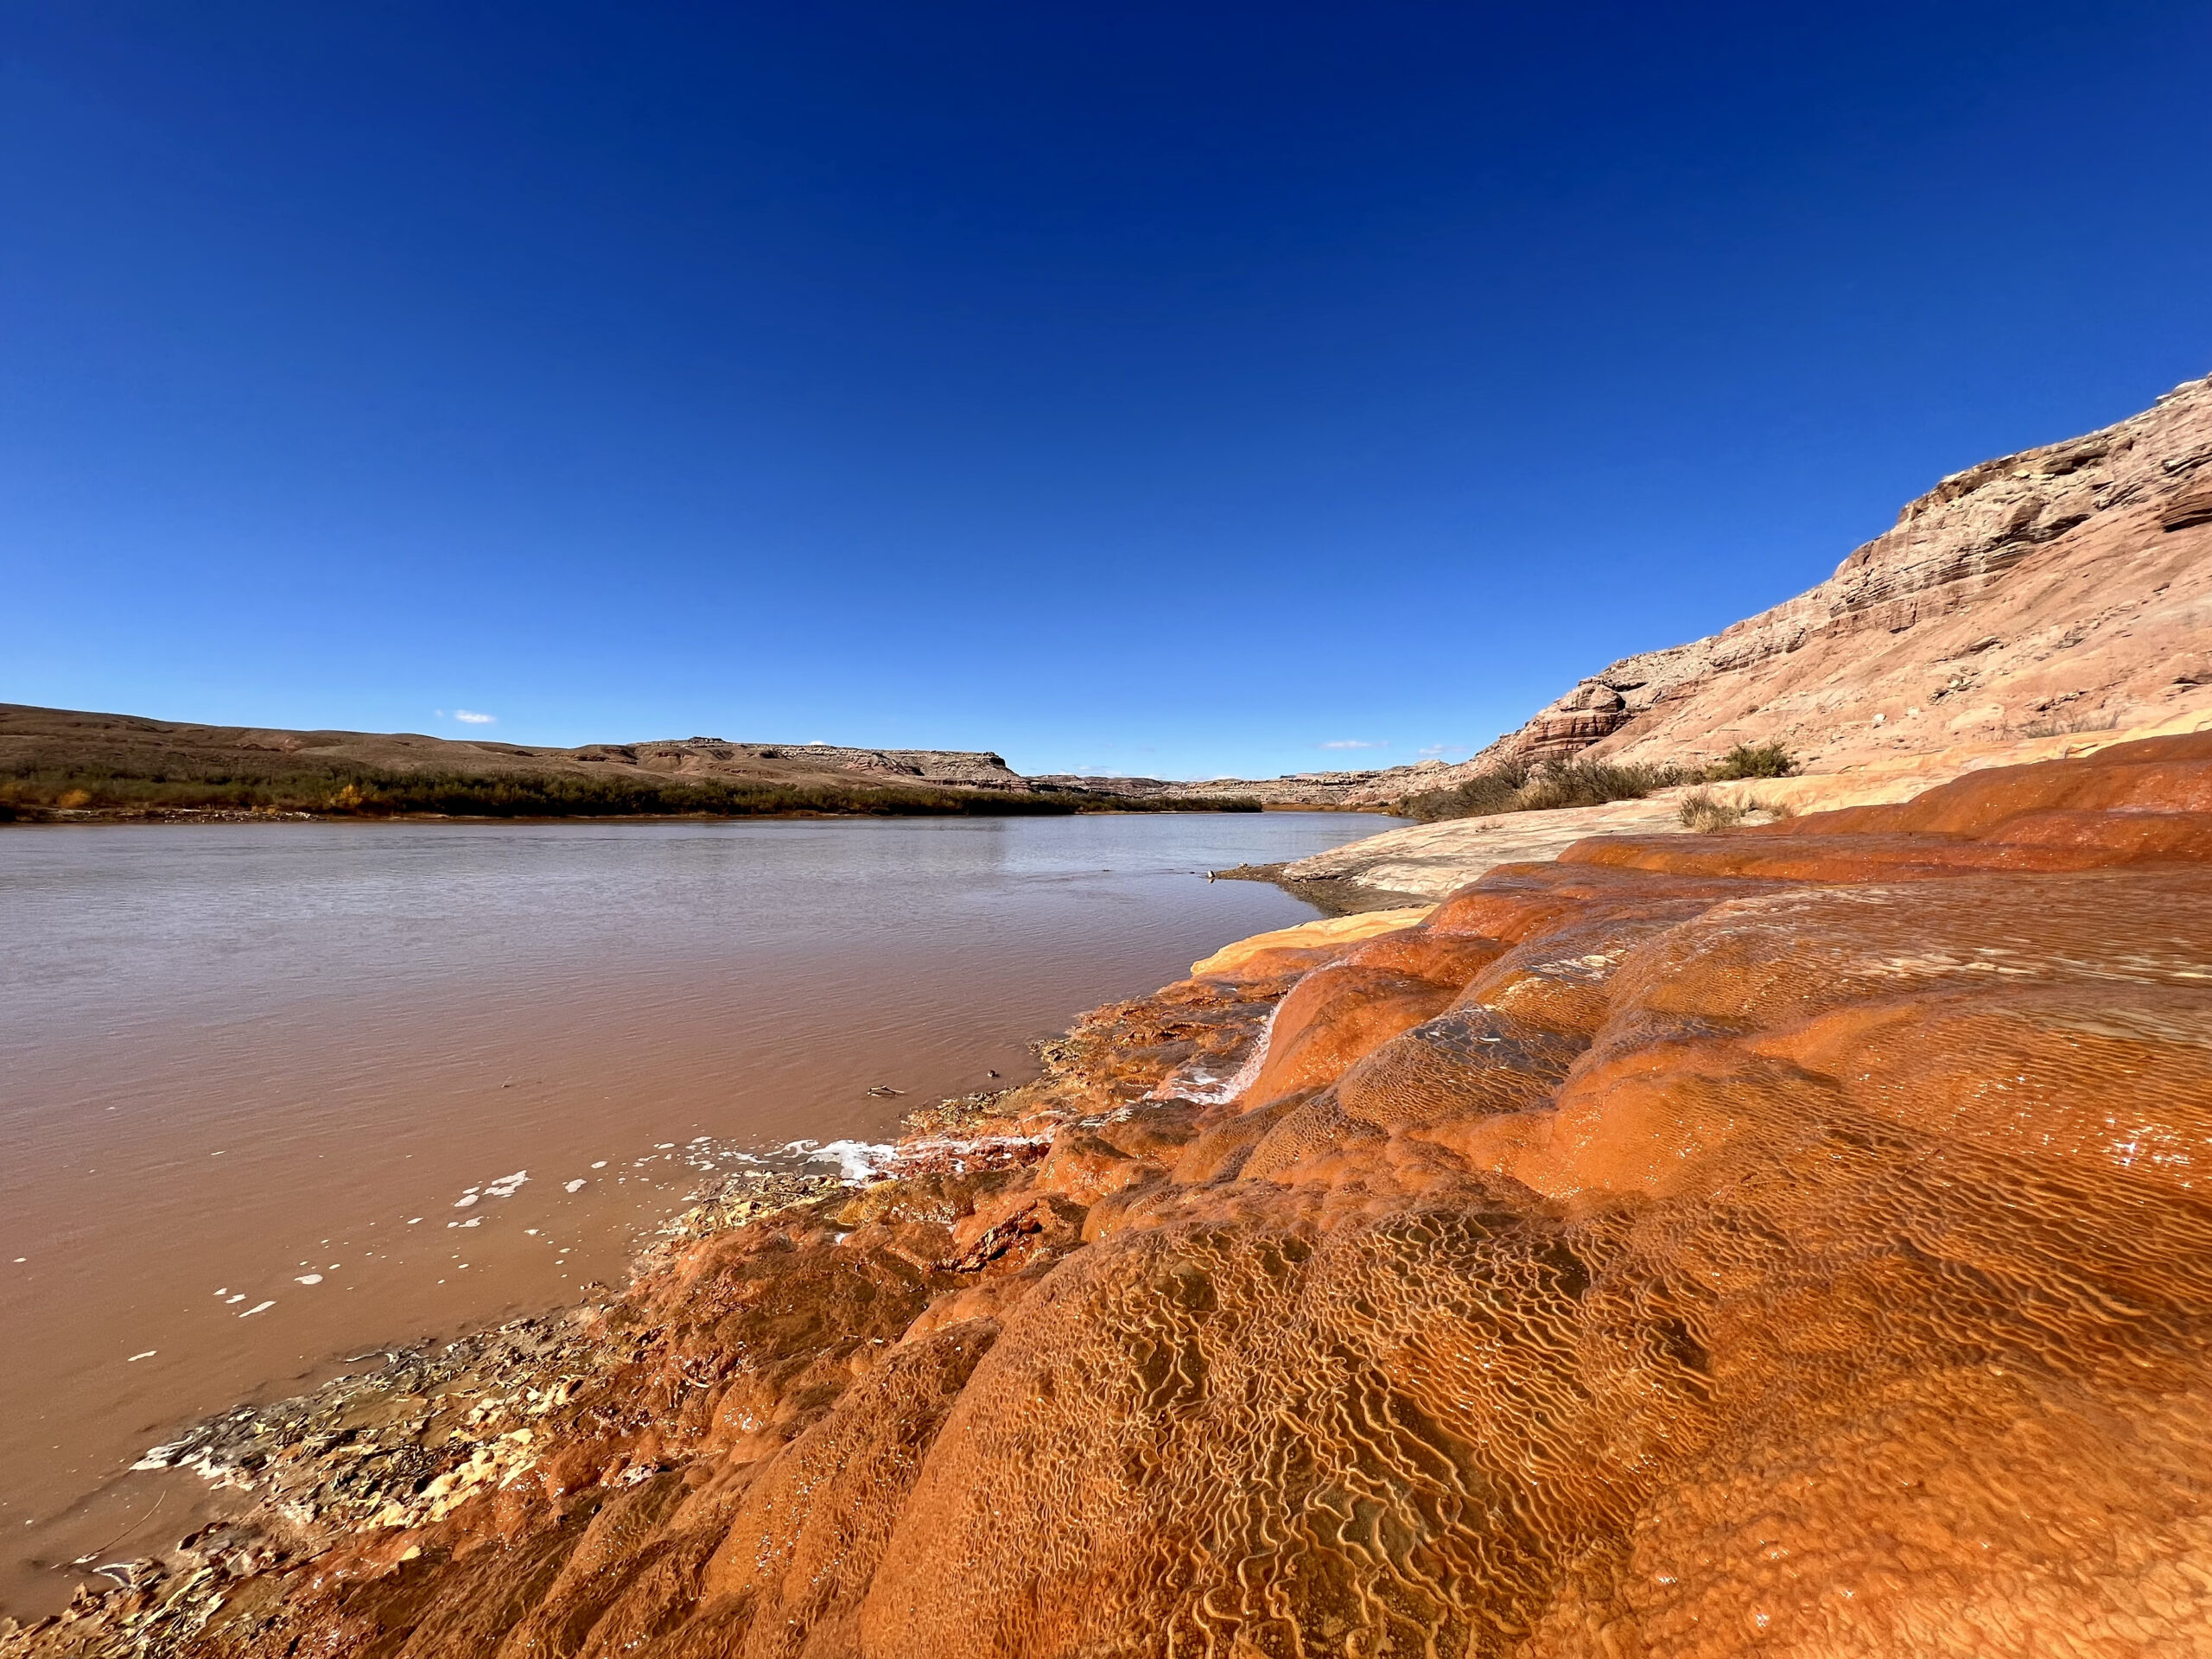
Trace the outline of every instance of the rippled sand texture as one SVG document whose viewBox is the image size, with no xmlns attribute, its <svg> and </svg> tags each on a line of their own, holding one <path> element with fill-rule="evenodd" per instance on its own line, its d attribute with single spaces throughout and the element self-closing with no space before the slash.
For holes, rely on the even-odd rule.
<svg viewBox="0 0 2212 1659">
<path fill-rule="evenodd" d="M 934 1172 L 710 1242 L 616 1313 L 626 1368 L 580 1402 L 526 1473 L 430 1529 L 369 1535 L 290 1574 L 245 1581 L 200 1640 L 207 1651 L 535 1656 L 1658 1655 L 2212 1653 L 2212 740 L 2196 737 L 1967 779 L 1911 804 L 1707 837 L 1587 843 L 1586 855 L 1496 870 L 1408 931 L 1268 959 L 1095 1016 L 1016 1102 L 1051 1155 L 1011 1173 Z M 1280 996 L 1262 1064 L 1236 1103 L 1147 1102 L 1166 1078 L 1232 1071 Z"/>
</svg>

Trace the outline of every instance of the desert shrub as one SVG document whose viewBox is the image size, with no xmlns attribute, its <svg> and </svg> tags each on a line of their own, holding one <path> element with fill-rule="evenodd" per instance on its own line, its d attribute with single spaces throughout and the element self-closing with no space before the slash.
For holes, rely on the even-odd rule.
<svg viewBox="0 0 2212 1659">
<path fill-rule="evenodd" d="M 1421 792 L 1407 797 L 1392 805 L 1394 814 L 1426 822 L 1482 816 L 1515 810 L 1518 791 L 1529 781 L 1529 769 L 1518 762 L 1502 762 L 1449 789 Z"/>
<path fill-rule="evenodd" d="M 1677 814 L 1680 823 L 1693 833 L 1711 833 L 1739 824 L 1750 809 L 1748 805 L 1728 803 L 1715 797 L 1707 790 L 1700 788 L 1686 796 L 1679 804 Z"/>
<path fill-rule="evenodd" d="M 1517 792 L 1529 781 L 1529 771 L 1524 765 L 1503 761 L 1450 788 L 1414 793 L 1393 803 L 1389 809 L 1394 815 L 1428 822 L 1484 816 L 1515 810 Z"/>
<path fill-rule="evenodd" d="M 1522 810 L 1597 805 L 1613 801 L 1643 798 L 1657 790 L 1684 780 L 1677 768 L 1644 764 L 1624 765 L 1579 759 L 1547 764 L 1521 789 Z"/>
<path fill-rule="evenodd" d="M 1787 777 L 1797 771 L 1797 763 L 1785 747 L 1779 743 L 1771 741 L 1757 745 L 1738 743 L 1718 760 L 1703 769 L 1706 781 L 1724 781 L 1745 779 L 1766 779 Z"/>
<path fill-rule="evenodd" d="M 1678 768 L 1643 764 L 1624 765 L 1580 759 L 1548 762 L 1533 768 L 1516 763 L 1502 763 L 1451 789 L 1424 792 L 1403 798 L 1391 808 L 1397 815 L 1427 822 L 1511 812 L 1596 805 L 1616 800 L 1643 798 L 1656 791 L 1688 780 Z"/>
<path fill-rule="evenodd" d="M 2036 721 L 2016 729 L 2016 734 L 2024 738 L 2034 738 L 2090 734 L 2117 729 L 2119 723 L 2117 715 L 2083 715 Z"/>
</svg>

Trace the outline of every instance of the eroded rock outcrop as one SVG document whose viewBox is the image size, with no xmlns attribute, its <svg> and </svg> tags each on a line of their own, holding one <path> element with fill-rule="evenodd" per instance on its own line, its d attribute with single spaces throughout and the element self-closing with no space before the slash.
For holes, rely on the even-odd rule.
<svg viewBox="0 0 2212 1659">
<path fill-rule="evenodd" d="M 153 1583 L 14 1644 L 45 1656 L 121 1643 L 209 1656 L 829 1656 L 1887 1654 L 2129 1656 L 2212 1650 L 2212 735 L 1975 774 L 1913 800 L 1700 837 L 1610 838 L 1492 872 L 1410 925 L 1360 938 L 1281 942 L 1085 1020 L 983 1123 L 933 1121 L 893 1181 L 789 1207 L 678 1251 L 611 1310 L 515 1465 L 446 1510 L 254 1555 L 187 1592 Z"/>
<path fill-rule="evenodd" d="M 1732 810 L 1770 815 L 1832 813 L 1842 808 L 1903 804 L 1938 785 L 1988 769 L 2088 756 L 2124 743 L 2212 729 L 2212 712 L 2185 712 L 2158 726 L 2137 730 L 2055 735 L 1999 743 L 1967 744 L 1887 757 L 1838 772 L 1663 788 L 1643 798 L 1587 807 L 1521 811 L 1440 821 L 1382 833 L 1260 873 L 1300 896 L 1333 912 L 1440 897 L 1502 864 L 1556 857 L 1580 842 L 1692 833 L 1697 819 L 1683 811 L 1688 797 L 1704 794 Z"/>
<path fill-rule="evenodd" d="M 1904 508 L 1895 526 L 1848 554 L 1827 582 L 1700 641 L 1627 658 L 1584 680 L 1485 753 L 1535 761 L 1580 754 L 1685 764 L 1712 759 L 1737 743 L 1779 741 L 1817 770 L 1834 772 L 1891 755 L 2056 728 L 2120 728 L 2156 723 L 2183 709 L 2212 710 L 2212 380 L 2186 382 L 2147 410 L 2101 431 L 1983 463 L 1948 478 Z"/>
<path fill-rule="evenodd" d="M 2159 725 L 2187 713 L 2212 717 L 2212 378 L 2180 385 L 2147 410 L 2103 430 L 1983 463 L 1948 478 L 1903 509 L 1896 525 L 1849 553 L 1826 582 L 1704 639 L 1627 657 L 1589 676 L 1467 761 L 1186 784 L 1143 779 L 1039 779 L 1140 797 L 1235 793 L 1282 805 L 1370 808 L 1457 785 L 1508 760 L 1534 764 L 1579 756 L 1694 767 L 1742 743 L 1780 742 L 1811 771 L 1837 774 L 1962 746 L 1991 746 L 2042 735 Z"/>
</svg>

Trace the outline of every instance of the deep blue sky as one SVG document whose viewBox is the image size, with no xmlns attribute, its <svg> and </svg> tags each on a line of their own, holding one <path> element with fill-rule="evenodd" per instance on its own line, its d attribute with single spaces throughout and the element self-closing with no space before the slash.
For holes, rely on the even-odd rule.
<svg viewBox="0 0 2212 1659">
<path fill-rule="evenodd" d="M 0 699 L 229 722 L 440 731 L 554 744 L 671 734 L 1001 749 L 1020 769 L 1248 774 L 1465 753 L 1614 656 L 1698 636 L 1811 584 L 1943 472 L 2120 418 L 2212 362 L 2212 6 L 2166 3 L 1838 6 L 1106 4 L 248 3 L 7 0 L 0 46 Z"/>
</svg>

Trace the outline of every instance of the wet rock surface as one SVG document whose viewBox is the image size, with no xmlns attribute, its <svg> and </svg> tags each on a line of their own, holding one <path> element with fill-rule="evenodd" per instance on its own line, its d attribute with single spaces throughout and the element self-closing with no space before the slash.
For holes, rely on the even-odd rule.
<svg viewBox="0 0 2212 1659">
<path fill-rule="evenodd" d="M 1079 1022 L 1034 1084 L 919 1112 L 885 1180 L 726 1194 L 694 1214 L 619 1297 L 386 1365 L 306 1401 L 219 1421 L 171 1455 L 254 1485 L 256 1509 L 7 1645 L 10 1654 L 754 1656 L 1936 1654 L 2212 1653 L 2212 736 L 2126 745 L 2085 760 L 1982 772 L 1914 800 L 1701 836 L 1613 837 L 1491 871 L 1410 925 L 1300 954 L 1264 950 Z"/>
</svg>

